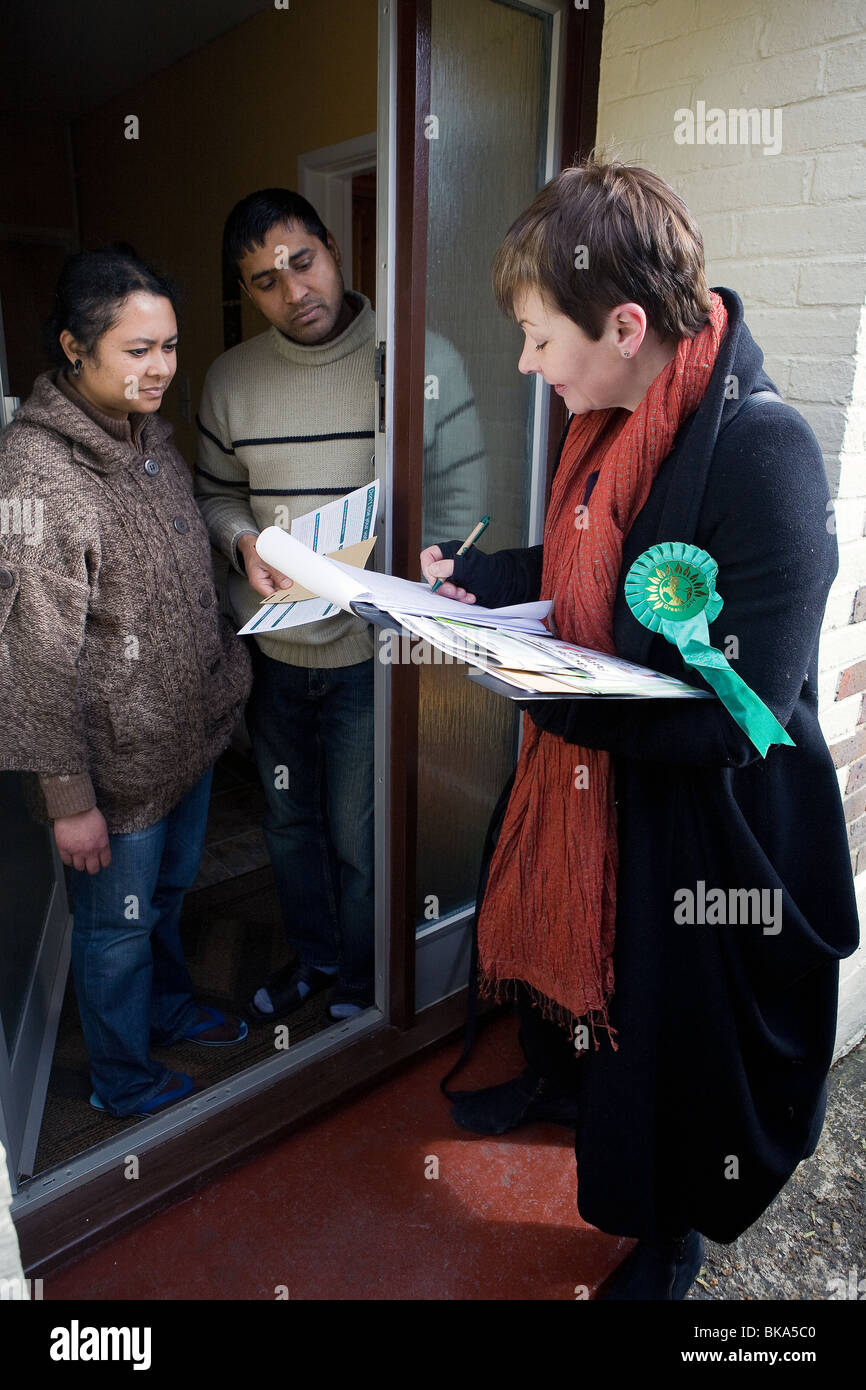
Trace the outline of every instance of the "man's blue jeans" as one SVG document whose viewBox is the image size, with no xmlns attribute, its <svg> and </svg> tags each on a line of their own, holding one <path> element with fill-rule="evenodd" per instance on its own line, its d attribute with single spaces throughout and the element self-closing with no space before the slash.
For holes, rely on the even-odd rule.
<svg viewBox="0 0 866 1390">
<path fill-rule="evenodd" d="M 254 684 L 246 714 L 257 765 L 268 806 L 264 828 L 279 895 L 286 935 L 304 967 L 338 968 L 336 999 L 367 1006 L 373 1002 L 374 976 L 374 777 L 373 660 L 339 668 L 302 668 L 268 658 L 253 645 Z"/>
<path fill-rule="evenodd" d="M 180 919 L 184 895 L 196 879 L 203 848 L 213 770 L 209 770 L 164 818 L 140 831 L 109 835 L 111 865 L 95 874 L 71 870 L 74 914 L 71 953 L 76 992 L 94 1090 L 108 1110 L 118 1115 L 130 1115 L 160 1092 L 173 1073 L 150 1056 L 150 1043 L 169 1043 L 182 1037 L 199 1018 L 181 944 Z"/>
</svg>

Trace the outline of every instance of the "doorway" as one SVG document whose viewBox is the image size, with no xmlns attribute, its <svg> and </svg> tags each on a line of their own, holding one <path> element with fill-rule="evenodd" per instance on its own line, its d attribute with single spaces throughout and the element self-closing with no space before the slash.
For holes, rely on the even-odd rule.
<svg viewBox="0 0 866 1390">
<path fill-rule="evenodd" d="M 313 204 L 343 250 L 344 260 L 344 276 L 347 286 L 364 294 L 375 308 L 376 298 L 376 233 L 377 229 L 376 132 L 371 132 L 331 146 L 304 152 L 298 158 L 298 191 Z"/>
<path fill-rule="evenodd" d="M 77 36 L 94 96 L 104 73 L 99 98 L 50 118 L 67 135 L 68 165 L 58 158 L 55 184 L 75 245 L 122 238 L 182 280 L 186 292 L 182 364 L 166 409 L 184 456 L 194 458 L 196 406 L 206 368 L 226 346 L 226 325 L 240 342 L 262 331 L 262 320 L 222 282 L 218 234 L 229 206 L 254 187 L 299 185 L 298 156 L 367 140 L 366 164 L 348 170 L 351 277 L 369 285 L 374 253 L 377 354 L 370 381 L 377 472 L 383 484 L 381 566 L 415 579 L 422 540 L 463 538 L 482 507 L 494 517 L 489 549 L 536 542 L 543 515 L 551 409 L 541 382 L 528 392 L 515 367 L 519 334 L 495 313 L 485 283 L 491 252 L 514 216 L 557 167 L 564 128 L 569 151 L 589 148 L 593 54 L 600 52 L 601 12 L 578 13 L 564 0 L 399 0 L 331 0 L 279 12 L 271 4 L 208 5 L 215 24 L 124 88 L 116 86 L 117 61 L 91 62 L 87 47 L 102 51 L 102 12 L 94 0 Z M 131 1124 L 66 1159 L 53 1148 L 46 1168 L 20 1184 L 14 1208 L 26 1263 L 36 1269 L 182 1189 L 458 1029 L 462 1022 L 477 861 L 487 819 L 513 760 L 517 734 L 515 715 L 453 668 L 390 667 L 376 663 L 377 1008 L 340 1026 L 312 1029 L 293 1046 L 216 1077 L 203 1093 L 134 1128 L 136 1154 L 159 1154 L 134 1185 L 122 1180 Z M 184 940 L 203 985 L 221 999 L 231 963 L 279 947 L 268 865 L 258 859 L 255 785 L 242 739 L 219 769 L 202 879 L 188 898 Z M 569 92 L 563 79 L 566 53 L 579 56 L 580 79 Z M 146 11 L 152 29 L 172 11 L 171 0 L 154 0 Z M 516 83 L 522 116 L 519 150 L 511 135 Z M 305 54 L 302 81 L 284 80 L 298 50 Z M 473 254 L 456 255 L 453 228 Z M 126 139 L 128 116 L 136 115 L 138 138 Z M 35 38 L 21 62 L 40 57 Z M 244 854 L 226 847 L 239 837 Z"/>
<path fill-rule="evenodd" d="M 356 263 L 369 290 L 375 273 L 378 6 L 373 0 L 327 0 L 320 6 L 286 10 L 245 0 L 190 6 L 200 12 L 194 25 L 168 0 L 129 5 L 122 20 L 94 2 L 80 7 L 74 42 L 85 83 L 66 70 L 69 22 L 58 12 L 56 26 L 33 25 L 22 2 L 8 36 L 28 80 L 10 84 L 0 99 L 6 156 L 14 145 L 17 157 L 0 182 L 0 280 L 9 370 L 4 376 L 4 398 L 24 400 L 47 363 L 42 337 L 60 267 L 67 252 L 122 241 L 177 281 L 181 294 L 179 369 L 161 410 L 188 465 L 196 460 L 196 413 L 206 370 L 224 349 L 266 332 L 268 324 L 223 276 L 220 233 L 229 208 L 255 187 L 298 188 L 300 156 L 310 147 L 343 149 L 349 216 L 335 227 L 351 287 Z M 29 818 L 11 773 L 0 786 L 0 816 L 16 824 L 23 815 L 41 875 L 12 834 L 0 843 L 0 874 L 14 888 L 0 931 L 20 944 L 34 937 L 53 946 L 9 975 L 1 1012 L 10 1034 L 8 1084 L 2 1088 L 13 1179 L 21 1200 L 63 1169 L 75 1175 L 129 1131 L 157 1130 L 156 1121 L 121 1120 L 91 1107 L 88 1063 L 68 961 L 70 902 L 51 834 Z M 291 959 L 262 827 L 266 806 L 243 725 L 215 770 L 204 855 L 197 881 L 185 900 L 181 934 L 197 1000 L 240 1015 L 258 989 Z M 305 1064 L 311 1048 L 338 1050 L 383 1020 L 381 984 L 375 1008 L 337 1027 L 326 1017 L 327 992 L 272 1024 L 249 1022 L 249 1037 L 236 1048 L 205 1049 L 187 1043 L 153 1054 L 203 1087 L 199 1111 L 231 1102 L 237 1084 L 264 1068 Z M 18 1017 L 28 999 L 42 1000 L 37 1052 L 27 1073 L 22 1067 Z M 63 910 L 56 945 L 47 933 L 48 905 L 35 887 L 41 876 L 42 893 Z M 298 48 L 305 54 L 303 79 L 285 84 Z M 373 346 L 370 342 L 370 435 L 374 424 Z M 50 968 L 54 993 L 50 1009 L 42 977 Z M 368 175 L 352 195 L 354 173 Z M 325 225 L 337 209 L 325 200 Z M 347 145 L 357 157 L 345 164 Z"/>
</svg>

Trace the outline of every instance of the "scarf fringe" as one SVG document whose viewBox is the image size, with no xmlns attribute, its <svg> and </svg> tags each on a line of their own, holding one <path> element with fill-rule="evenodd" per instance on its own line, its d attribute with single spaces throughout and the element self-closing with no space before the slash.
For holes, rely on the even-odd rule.
<svg viewBox="0 0 866 1390">
<path fill-rule="evenodd" d="M 479 970 L 478 981 L 478 993 L 480 998 L 489 998 L 498 1004 L 517 1002 L 519 985 L 530 995 L 533 1005 L 541 1010 L 542 1017 L 568 1032 L 569 1039 L 573 1044 L 577 1028 L 584 1025 L 588 1028 L 594 1052 L 600 1048 L 596 1030 L 606 1033 L 613 1051 L 618 1051 L 617 1030 L 609 1022 L 607 1000 L 601 1008 L 588 1010 L 583 1016 L 575 1016 L 563 1006 L 526 981 L 515 978 L 494 978 Z"/>
</svg>

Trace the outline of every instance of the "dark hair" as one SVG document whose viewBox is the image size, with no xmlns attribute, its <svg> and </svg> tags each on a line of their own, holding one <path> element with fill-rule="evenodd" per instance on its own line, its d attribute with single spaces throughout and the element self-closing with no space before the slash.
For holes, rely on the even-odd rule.
<svg viewBox="0 0 866 1390">
<path fill-rule="evenodd" d="M 565 170 L 545 186 L 512 225 L 493 259 L 493 288 L 501 310 L 513 316 L 516 293 L 535 289 L 546 301 L 577 323 L 594 342 L 601 337 L 606 314 L 622 302 L 635 302 L 645 310 L 649 324 L 661 338 L 691 338 L 708 322 L 711 305 L 705 273 L 702 236 L 684 202 L 660 176 L 644 168 L 593 156 Z"/>
<path fill-rule="evenodd" d="M 284 188 L 267 188 L 249 194 L 234 206 L 226 221 L 223 234 L 223 256 L 224 268 L 232 283 L 240 278 L 239 262 L 243 256 L 252 250 L 263 245 L 271 228 L 277 224 L 299 222 L 310 235 L 315 235 L 327 246 L 328 231 L 315 209 L 302 195 Z"/>
<path fill-rule="evenodd" d="M 105 247 L 71 255 L 64 262 L 56 289 L 54 310 L 45 330 L 46 346 L 53 360 L 61 365 L 69 361 L 59 342 L 59 334 L 67 329 L 88 355 L 93 353 L 99 340 L 118 322 L 125 302 L 133 293 L 142 292 L 168 299 L 177 314 L 179 297 L 176 286 L 137 256 L 132 247 L 124 243 L 115 243 Z"/>
</svg>

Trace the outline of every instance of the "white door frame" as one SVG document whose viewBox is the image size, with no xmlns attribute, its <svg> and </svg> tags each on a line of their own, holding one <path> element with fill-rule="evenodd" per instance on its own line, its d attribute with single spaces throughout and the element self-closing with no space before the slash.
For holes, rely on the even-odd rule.
<svg viewBox="0 0 866 1390">
<path fill-rule="evenodd" d="M 377 133 L 373 132 L 298 156 L 298 190 L 315 208 L 328 230 L 333 234 L 342 255 L 344 280 L 347 289 L 355 288 L 352 284 L 352 179 L 354 174 L 377 168 Z"/>
<path fill-rule="evenodd" d="M 9 383 L 8 363 L 6 356 L 5 339 L 2 309 L 2 301 L 0 301 L 0 430 L 10 423 L 20 403 L 19 398 L 11 395 L 11 390 Z"/>
</svg>

